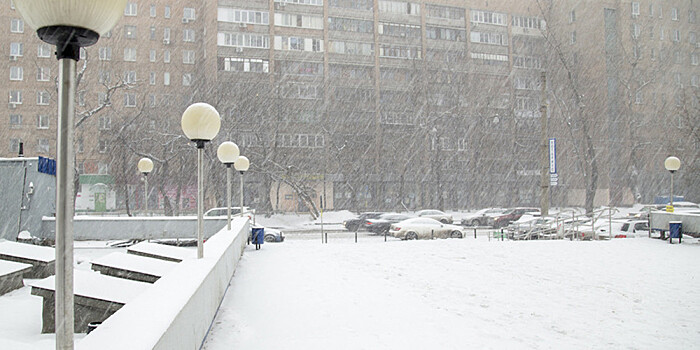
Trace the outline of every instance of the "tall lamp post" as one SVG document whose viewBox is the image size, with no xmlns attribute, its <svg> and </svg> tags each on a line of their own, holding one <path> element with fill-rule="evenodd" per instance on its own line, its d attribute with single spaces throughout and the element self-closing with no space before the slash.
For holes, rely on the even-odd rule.
<svg viewBox="0 0 700 350">
<path fill-rule="evenodd" d="M 671 180 L 670 203 L 670 208 L 667 208 L 667 211 L 673 211 L 673 203 L 674 181 L 673 183 L 674 177 L 674 173 L 679 170 L 681 163 L 677 157 L 671 156 L 665 159 L 664 165 L 666 169 L 671 173 Z"/>
<path fill-rule="evenodd" d="M 210 105 L 205 103 L 196 103 L 189 106 L 182 115 L 181 124 L 182 129 L 187 138 L 194 142 L 197 148 L 197 176 L 198 180 L 197 195 L 197 254 L 198 258 L 203 258 L 203 207 L 204 203 L 203 162 L 203 153 L 205 144 L 213 139 L 218 133 L 220 128 L 221 122 L 218 111 Z"/>
<path fill-rule="evenodd" d="M 74 108 L 76 64 L 80 57 L 80 48 L 96 44 L 100 35 L 109 31 L 122 16 L 127 0 L 101 0 L 85 1 L 63 0 L 14 0 L 15 8 L 29 26 L 37 30 L 39 39 L 56 46 L 56 56 L 59 62 L 58 91 L 57 163 L 56 176 L 57 185 L 56 196 L 56 266 L 55 289 L 56 349 L 73 349 L 74 323 L 73 271 L 73 216 L 74 212 L 73 185 L 73 152 Z"/>
<path fill-rule="evenodd" d="M 226 165 L 227 201 L 226 199 L 227 215 L 227 229 L 231 231 L 231 177 L 232 171 L 231 167 L 239 156 L 240 152 L 238 147 L 235 143 L 227 141 L 223 143 L 218 147 L 217 152 L 217 157 L 222 163 Z M 242 213 L 242 207 L 241 210 Z"/>
<path fill-rule="evenodd" d="M 241 216 L 243 213 L 244 198 L 243 189 L 243 177 L 244 173 L 248 170 L 250 164 L 248 158 L 244 156 L 239 156 L 237 160 L 234 162 L 234 166 L 235 170 L 239 172 L 241 176 L 240 179 L 240 206 Z"/>
<path fill-rule="evenodd" d="M 148 158 L 144 157 L 144 158 L 140 159 L 137 165 L 138 170 L 144 175 L 144 213 L 147 213 L 148 209 L 148 174 L 152 171 L 154 166 L 152 161 Z"/>
</svg>

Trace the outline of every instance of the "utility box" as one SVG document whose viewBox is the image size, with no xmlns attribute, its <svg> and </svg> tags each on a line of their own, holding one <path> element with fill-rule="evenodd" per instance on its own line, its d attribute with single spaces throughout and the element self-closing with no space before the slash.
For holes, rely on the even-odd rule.
<svg viewBox="0 0 700 350">
<path fill-rule="evenodd" d="M 252 243 L 255 244 L 257 249 L 259 249 L 259 245 L 263 244 L 264 242 L 264 228 L 262 227 L 253 227 L 252 230 Z"/>
<path fill-rule="evenodd" d="M 682 222 L 680 221 L 670 221 L 669 224 L 669 239 L 671 243 L 674 238 L 678 238 L 680 244 L 682 237 Z"/>
</svg>

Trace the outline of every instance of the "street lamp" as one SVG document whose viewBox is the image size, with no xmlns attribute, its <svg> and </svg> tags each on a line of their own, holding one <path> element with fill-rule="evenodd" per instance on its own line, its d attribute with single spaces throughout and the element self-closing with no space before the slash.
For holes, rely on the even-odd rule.
<svg viewBox="0 0 700 350">
<path fill-rule="evenodd" d="M 243 211 L 244 200 L 243 197 L 243 177 L 244 173 L 248 170 L 250 164 L 248 158 L 244 156 L 239 156 L 237 160 L 234 163 L 234 168 L 241 174 L 240 181 L 240 211 L 242 217 Z"/>
<path fill-rule="evenodd" d="M 232 171 L 231 167 L 239 156 L 240 152 L 238 147 L 235 143 L 227 141 L 223 143 L 218 147 L 217 152 L 217 157 L 222 163 L 226 165 L 227 199 L 226 203 L 227 211 L 227 229 L 231 231 L 231 175 Z M 241 210 L 242 213 L 242 207 Z"/>
<path fill-rule="evenodd" d="M 197 150 L 197 169 L 198 187 L 197 212 L 198 216 L 197 225 L 197 252 L 198 258 L 203 258 L 203 207 L 204 203 L 203 188 L 203 152 L 205 144 L 213 139 L 219 132 L 221 122 L 219 114 L 215 108 L 208 104 L 204 103 L 196 103 L 191 105 L 184 111 L 181 121 L 181 126 L 185 136 L 196 144 Z"/>
<path fill-rule="evenodd" d="M 681 164 L 680 160 L 677 157 L 671 156 L 665 159 L 664 165 L 667 171 L 668 170 L 671 174 L 671 182 L 670 203 L 671 211 L 673 207 L 673 195 L 674 185 L 673 181 L 674 173 L 680 168 Z"/>
<path fill-rule="evenodd" d="M 148 158 L 144 157 L 145 158 L 140 159 L 137 165 L 138 170 L 144 175 L 144 213 L 147 213 L 148 207 L 148 180 L 147 175 L 152 171 L 154 166 L 152 161 Z"/>
<path fill-rule="evenodd" d="M 59 62 L 58 85 L 58 112 L 59 120 L 57 129 L 56 210 L 56 276 L 55 280 L 56 344 L 56 349 L 73 349 L 74 317 L 73 274 L 73 216 L 74 212 L 73 183 L 74 177 L 73 172 L 74 108 L 76 64 L 80 57 L 80 48 L 96 44 L 100 35 L 109 31 L 122 16 L 127 0 L 101 0 L 85 1 L 63 0 L 14 0 L 15 8 L 29 26 L 37 30 L 38 37 L 48 43 L 56 46 L 56 56 Z"/>
</svg>

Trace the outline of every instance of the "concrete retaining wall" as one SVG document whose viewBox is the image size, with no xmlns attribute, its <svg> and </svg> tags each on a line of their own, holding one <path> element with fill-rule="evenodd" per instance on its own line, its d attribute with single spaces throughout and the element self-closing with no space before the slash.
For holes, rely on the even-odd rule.
<svg viewBox="0 0 700 350">
<path fill-rule="evenodd" d="M 76 216 L 73 221 L 74 227 L 74 240 L 106 240 L 151 239 L 172 239 L 177 238 L 196 239 L 196 216 L 169 217 L 165 216 L 149 217 L 117 217 L 95 216 Z M 204 237 L 208 238 L 226 225 L 226 217 L 204 218 Z M 42 217 L 42 230 L 37 234 L 32 233 L 39 238 L 54 239 L 55 235 L 55 217 Z"/>
<path fill-rule="evenodd" d="M 209 239 L 204 246 L 204 258 L 184 260 L 168 273 L 157 281 L 142 294 L 127 304 L 76 345 L 76 349 L 104 349 L 128 349 L 132 350 L 149 349 L 199 349 L 215 315 L 246 244 L 249 227 L 248 218 L 236 218 L 232 223 L 232 231 L 223 229 Z"/>
</svg>

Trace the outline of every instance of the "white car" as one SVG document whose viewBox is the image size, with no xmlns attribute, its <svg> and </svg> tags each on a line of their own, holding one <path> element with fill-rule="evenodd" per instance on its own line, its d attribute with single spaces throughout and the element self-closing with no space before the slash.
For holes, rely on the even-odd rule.
<svg viewBox="0 0 700 350">
<path fill-rule="evenodd" d="M 461 223 L 464 226 L 492 226 L 494 222 L 495 217 L 502 215 L 505 211 L 505 209 L 499 208 L 486 208 L 467 215 L 462 218 Z"/>
<path fill-rule="evenodd" d="M 421 210 L 416 213 L 416 216 L 420 217 L 431 218 L 446 224 L 451 224 L 453 221 L 453 217 L 450 215 L 443 212 L 439 210 Z"/>
<path fill-rule="evenodd" d="M 434 219 L 425 217 L 419 217 L 401 221 L 390 226 L 390 234 L 397 238 L 406 240 L 440 238 L 460 238 L 464 237 L 463 228 L 460 226 L 442 223 Z"/>
</svg>

